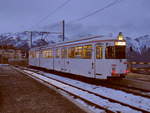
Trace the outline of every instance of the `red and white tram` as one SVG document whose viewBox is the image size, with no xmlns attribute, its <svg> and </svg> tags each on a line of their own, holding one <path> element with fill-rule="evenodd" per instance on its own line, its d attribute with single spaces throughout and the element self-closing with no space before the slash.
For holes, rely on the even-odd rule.
<svg viewBox="0 0 150 113">
<path fill-rule="evenodd" d="M 32 66 L 40 67 L 48 69 L 67 73 L 71 73 L 77 75 L 79 75 L 92 78 L 105 79 L 109 77 L 124 77 L 127 73 L 126 46 L 126 42 L 123 38 L 123 35 L 120 33 L 115 39 L 108 37 L 101 36 L 97 36 L 79 40 L 73 41 L 64 42 L 47 46 L 32 48 L 29 52 L 29 65 Z"/>
</svg>

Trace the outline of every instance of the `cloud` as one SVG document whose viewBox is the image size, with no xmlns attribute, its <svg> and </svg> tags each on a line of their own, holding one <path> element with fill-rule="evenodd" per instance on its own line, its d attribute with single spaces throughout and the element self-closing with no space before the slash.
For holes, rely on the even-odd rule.
<svg viewBox="0 0 150 113">
<path fill-rule="evenodd" d="M 150 26 L 150 12 L 149 14 L 150 9 L 149 4 L 150 4 L 150 0 L 123 0 L 119 3 L 103 11 L 85 19 L 85 20 L 74 23 L 68 23 L 70 21 L 75 19 L 86 15 L 94 11 L 103 7 L 113 1 L 108 0 L 102 1 L 104 0 L 93 0 L 95 1 L 89 0 L 73 0 L 63 8 L 56 13 L 52 16 L 43 21 L 37 26 L 34 26 L 36 24 L 37 23 L 44 17 L 50 13 L 57 7 L 65 1 L 66 0 L 0 0 L 0 25 L 1 33 L 6 32 L 16 32 L 26 30 L 30 30 L 31 26 L 35 27 L 31 29 L 38 30 L 45 30 L 50 31 L 52 30 L 61 31 L 60 23 L 56 23 L 59 21 L 59 22 L 64 19 L 68 24 L 66 26 L 66 31 L 68 35 L 85 34 L 98 34 L 96 33 L 104 34 L 111 33 L 109 32 L 115 33 L 119 31 L 123 31 L 124 32 L 128 35 L 140 35 L 141 33 L 150 34 L 150 30 L 149 32 Z M 50 25 L 54 23 L 59 24 L 52 28 Z"/>
</svg>

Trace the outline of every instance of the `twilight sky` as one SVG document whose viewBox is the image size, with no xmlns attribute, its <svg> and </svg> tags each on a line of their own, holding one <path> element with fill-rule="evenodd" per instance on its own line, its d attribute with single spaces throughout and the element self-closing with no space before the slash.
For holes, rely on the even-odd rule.
<svg viewBox="0 0 150 113">
<path fill-rule="evenodd" d="M 113 33 L 113 34 L 117 33 L 121 31 L 127 36 L 131 36 L 135 37 L 140 35 L 149 34 L 150 34 L 150 0 L 122 0 L 113 6 L 106 9 L 100 12 L 81 21 L 71 22 L 69 21 L 75 20 L 88 14 L 109 4 L 116 0 L 72 0 L 63 7 L 48 18 L 41 21 L 41 19 L 42 19 L 52 12 L 59 6 L 67 0 L 0 0 L 0 33 L 11 32 L 18 32 L 26 30 L 39 30 L 56 31 L 51 25 L 52 25 L 59 22 L 63 19 L 68 23 L 66 27 L 66 34 L 70 35 L 81 34 L 106 34 Z M 60 26 L 56 26 L 59 27 L 60 29 Z M 56 24 L 59 25 L 61 24 Z"/>
</svg>

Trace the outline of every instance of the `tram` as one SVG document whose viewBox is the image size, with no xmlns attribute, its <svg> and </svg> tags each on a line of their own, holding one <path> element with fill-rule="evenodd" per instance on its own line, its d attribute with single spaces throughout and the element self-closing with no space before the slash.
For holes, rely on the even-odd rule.
<svg viewBox="0 0 150 113">
<path fill-rule="evenodd" d="M 90 78 L 103 79 L 104 79 L 115 77 L 119 77 L 120 78 L 125 77 L 128 71 L 127 70 L 126 48 L 126 42 L 121 32 L 119 34 L 116 38 L 101 36 L 97 36 L 71 41 L 63 42 L 51 45 L 32 48 L 30 49 L 29 54 L 29 65 L 32 66 L 38 67 L 45 68 L 49 70 L 53 70 L 65 73 L 70 73 L 76 76 L 78 75 Z"/>
</svg>

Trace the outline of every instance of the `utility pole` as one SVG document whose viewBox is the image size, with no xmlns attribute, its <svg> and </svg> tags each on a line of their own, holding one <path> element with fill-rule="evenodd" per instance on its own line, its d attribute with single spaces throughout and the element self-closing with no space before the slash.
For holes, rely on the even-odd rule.
<svg viewBox="0 0 150 113">
<path fill-rule="evenodd" d="M 63 19 L 62 24 L 62 36 L 64 42 L 65 39 L 65 21 Z"/>
<path fill-rule="evenodd" d="M 30 31 L 30 48 L 32 48 L 32 31 Z"/>
</svg>

